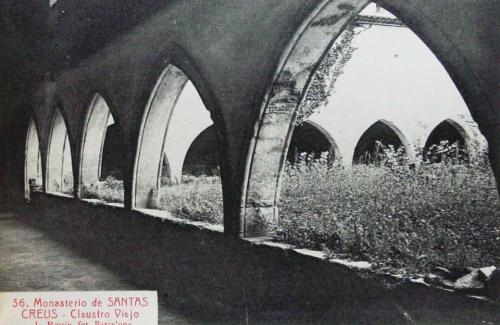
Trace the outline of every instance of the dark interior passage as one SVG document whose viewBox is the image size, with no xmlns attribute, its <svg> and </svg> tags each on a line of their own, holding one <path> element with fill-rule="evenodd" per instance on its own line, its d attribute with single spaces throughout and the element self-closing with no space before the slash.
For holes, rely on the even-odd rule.
<svg viewBox="0 0 500 325">
<path fill-rule="evenodd" d="M 330 161 L 336 159 L 332 144 L 324 133 L 312 124 L 305 122 L 296 126 L 294 129 L 287 155 L 287 161 L 292 162 L 296 162 L 299 158 L 301 154 L 305 153 L 308 155 L 312 155 L 316 159 L 320 158 L 322 153 L 328 152 Z"/>
<path fill-rule="evenodd" d="M 451 157 L 463 158 L 467 157 L 465 136 L 458 130 L 459 126 L 449 121 L 444 121 L 437 125 L 429 136 L 425 144 L 423 153 L 425 158 L 435 162 L 440 162 L 444 155 Z M 441 145 L 443 142 L 447 142 L 447 144 Z"/>
<path fill-rule="evenodd" d="M 123 142 L 123 134 L 119 128 L 117 124 L 113 124 L 108 126 L 106 131 L 105 138 L 103 146 L 102 158 L 101 175 L 101 180 L 107 178 L 105 177 L 111 176 L 121 180 L 123 179 L 123 173 L 124 165 L 123 165 L 126 160 L 126 148 Z"/>
<path fill-rule="evenodd" d="M 212 125 L 199 134 L 190 146 L 185 159 L 182 173 L 195 176 L 206 175 L 218 175 L 219 157 L 217 148 L 216 135 L 214 126 Z M 320 158 L 322 153 L 329 152 L 329 159 L 335 159 L 335 154 L 332 145 L 326 135 L 313 125 L 306 122 L 296 126 L 293 133 L 287 156 L 288 162 L 295 162 L 302 153 L 312 154 L 315 159 Z M 164 168 L 167 168 L 164 161 Z"/>
<path fill-rule="evenodd" d="M 462 134 L 458 131 L 457 127 L 448 121 L 443 121 L 432 131 L 429 137 L 426 142 L 425 147 L 425 152 L 433 145 L 439 145 L 442 141 L 446 141 L 451 144 L 458 143 L 461 148 L 465 147 L 465 140 Z"/>
<path fill-rule="evenodd" d="M 63 291 L 142 290 L 144 287 L 134 283 L 122 275 L 108 267 L 104 266 L 91 257 L 80 254 L 69 247 L 57 241 L 49 234 L 38 228 L 31 226 L 26 222 L 26 218 L 10 213 L 0 212 L 0 235 L 1 239 L 0 252 L 2 259 L 2 266 L 0 270 L 0 291 Z M 159 319 L 158 324 L 193 324 L 197 323 L 166 304 L 160 295 L 158 315 Z M 33 272 L 33 264 L 38 266 L 37 272 Z"/>
<path fill-rule="evenodd" d="M 216 131 L 214 126 L 212 125 L 199 134 L 195 139 L 189 148 L 184 161 L 182 174 L 195 175 L 193 176 L 207 175 L 211 176 L 219 174 L 219 155 L 217 147 Z"/>
<path fill-rule="evenodd" d="M 396 149 L 402 147 L 403 145 L 402 141 L 395 131 L 386 124 L 378 120 L 377 122 L 370 126 L 362 135 L 355 148 L 353 159 L 353 163 L 369 163 L 377 160 L 380 149 L 376 143 L 379 142 L 385 146 L 392 145 Z"/>
</svg>

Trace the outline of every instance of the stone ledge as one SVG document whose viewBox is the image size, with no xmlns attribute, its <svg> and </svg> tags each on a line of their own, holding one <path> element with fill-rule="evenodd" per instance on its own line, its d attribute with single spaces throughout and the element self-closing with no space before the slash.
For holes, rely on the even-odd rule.
<svg viewBox="0 0 500 325">
<path fill-rule="evenodd" d="M 143 288 L 155 288 L 171 304 L 195 313 L 233 314 L 243 315 L 246 310 L 257 312 L 277 311 L 286 313 L 302 311 L 320 315 L 320 310 L 331 310 L 344 309 L 349 312 L 355 305 L 360 313 L 369 310 L 390 310 L 400 316 L 400 311 L 394 305 L 400 305 L 415 317 L 443 317 L 454 320 L 458 312 L 463 318 L 487 315 L 489 319 L 494 319 L 498 305 L 486 300 L 436 288 L 415 279 L 409 280 L 405 278 L 370 270 L 366 262 L 351 262 L 338 259 L 326 260 L 323 252 L 297 248 L 292 245 L 270 241 L 270 237 L 263 237 L 242 239 L 224 235 L 221 228 L 201 222 L 191 222 L 170 216 L 167 212 L 155 210 L 130 210 L 41 193 L 34 195 L 25 218 L 26 222 L 40 229 L 56 241 L 60 241 L 86 257 L 127 278 Z M 474 310 L 473 316 L 467 314 L 469 310 Z"/>
</svg>

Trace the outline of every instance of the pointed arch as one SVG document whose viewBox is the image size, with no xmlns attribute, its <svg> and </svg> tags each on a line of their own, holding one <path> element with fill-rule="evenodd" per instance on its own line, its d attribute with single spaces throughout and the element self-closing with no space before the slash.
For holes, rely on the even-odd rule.
<svg viewBox="0 0 500 325">
<path fill-rule="evenodd" d="M 444 120 L 434 127 L 428 136 L 423 149 L 424 158 L 425 157 L 433 145 L 439 145 L 441 142 L 446 141 L 451 145 L 453 144 L 457 144 L 457 150 L 464 150 L 467 155 L 471 154 L 470 150 L 473 150 L 473 146 L 471 144 L 471 138 L 465 129 L 457 122 L 451 119 Z"/>
<path fill-rule="evenodd" d="M 147 104 L 141 123 L 138 140 L 137 152 L 135 162 L 132 191 L 133 207 L 142 208 L 147 208 L 149 205 L 149 196 L 151 191 L 158 190 L 160 186 L 161 172 L 163 160 L 165 133 L 167 129 L 169 120 L 177 99 L 188 79 L 181 70 L 171 65 L 164 69 L 159 77 Z"/>
<path fill-rule="evenodd" d="M 293 162 L 298 154 L 303 153 L 313 154 L 315 158 L 319 158 L 323 152 L 328 152 L 330 161 L 341 159 L 339 148 L 331 135 L 327 130 L 317 123 L 308 120 L 297 126 L 294 129 L 287 155 L 287 160 Z"/>
<path fill-rule="evenodd" d="M 281 176 L 287 151 L 296 121 L 297 115 L 321 62 L 341 33 L 370 2 L 365 0 L 352 0 L 339 2 L 326 0 L 320 3 L 303 22 L 289 42 L 277 66 L 273 80 L 267 89 L 253 126 L 245 168 L 241 199 L 240 235 L 245 237 L 262 236 L 268 233 L 270 224 L 276 221 L 278 217 L 277 204 L 280 196 Z M 470 69 L 457 70 L 459 66 L 463 67 L 466 60 L 458 50 L 449 55 L 456 47 L 439 28 L 423 28 L 423 22 L 430 26 L 435 26 L 430 18 L 416 8 L 418 21 L 393 7 L 389 6 L 388 10 L 392 13 L 399 13 L 398 17 L 423 40 L 449 73 L 454 82 L 469 87 L 459 87 L 462 95 L 466 95 L 467 102 L 476 106 L 470 107 L 474 116 L 479 116 L 483 107 L 477 104 L 483 102 L 478 94 L 483 92 L 473 77 L 468 79 L 463 77 L 473 75 Z M 413 148 L 406 146 L 410 160 L 414 158 Z M 441 34 L 438 41 L 430 36 L 429 31 Z M 480 126 L 487 128 L 489 123 L 482 118 Z M 386 1 L 374 1 L 385 8 Z"/>
<path fill-rule="evenodd" d="M 378 141 L 387 146 L 390 145 L 396 149 L 402 146 L 411 161 L 415 161 L 415 153 L 410 143 L 400 129 L 390 122 L 382 119 L 374 123 L 362 134 L 355 147 L 353 157 L 353 163 L 368 162 L 368 157 L 373 158 L 376 151 L 376 142 Z"/>
<path fill-rule="evenodd" d="M 97 185 L 101 178 L 110 174 L 110 170 L 117 169 L 121 171 L 122 167 L 120 163 L 124 156 L 123 133 L 120 128 L 116 123 L 104 97 L 100 94 L 96 92 L 90 104 L 83 124 L 82 143 L 80 153 L 79 183 L 81 196 L 86 197 L 87 190 L 91 187 Z M 117 152 L 118 159 L 114 158 L 109 159 L 113 152 Z"/>
<path fill-rule="evenodd" d="M 468 149 L 470 138 L 467 132 L 460 124 L 455 121 L 451 119 L 446 119 L 441 122 L 434 127 L 428 136 L 425 144 L 424 151 L 434 144 L 438 144 L 442 141 L 447 141 L 451 143 L 458 142 L 462 146 Z"/>
<path fill-rule="evenodd" d="M 46 183 L 46 191 L 50 193 L 57 193 L 72 194 L 74 183 L 71 150 L 71 146 L 68 134 L 66 122 L 59 108 L 56 107 L 51 122 L 50 133 L 48 141 L 47 160 Z"/>
<path fill-rule="evenodd" d="M 314 10 L 298 29 L 286 48 L 277 68 L 272 84 L 268 87 L 254 127 L 247 158 L 241 199 L 243 206 L 240 234 L 244 237 L 249 237 L 266 235 L 269 230 L 269 224 L 278 219 L 278 206 L 281 184 L 281 175 L 295 124 L 299 107 L 304 99 L 313 77 L 323 58 L 347 25 L 369 2 L 365 0 L 351 0 L 340 3 L 328 0 L 324 0 Z"/>
<path fill-rule="evenodd" d="M 135 162 L 132 191 L 133 207 L 140 208 L 147 208 L 155 204 L 150 204 L 150 195 L 159 189 L 162 181 L 162 170 L 169 170 L 169 182 L 175 184 L 181 182 L 182 167 L 189 145 L 198 133 L 213 123 L 210 116 L 210 112 L 206 109 L 195 86 L 183 71 L 173 65 L 169 65 L 161 74 L 151 94 L 143 115 L 138 141 L 137 152 Z M 168 168 L 164 168 L 164 161 L 168 161 Z"/>
<path fill-rule="evenodd" d="M 35 121 L 32 117 L 29 122 L 28 129 L 26 138 L 25 151 L 25 199 L 30 201 L 30 194 L 33 189 L 43 188 L 43 184 L 42 169 L 41 159 L 40 142 L 38 134 L 38 129 Z"/>
</svg>

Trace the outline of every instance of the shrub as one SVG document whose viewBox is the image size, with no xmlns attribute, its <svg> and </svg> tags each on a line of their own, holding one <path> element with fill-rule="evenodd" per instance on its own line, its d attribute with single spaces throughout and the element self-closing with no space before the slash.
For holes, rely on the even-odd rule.
<svg viewBox="0 0 500 325">
<path fill-rule="evenodd" d="M 325 153 L 319 160 L 302 153 L 294 164 L 287 163 L 282 179 L 282 193 L 279 205 L 280 216 L 274 227 L 275 239 L 306 248 L 327 250 L 329 256 L 368 260 L 380 267 L 403 268 L 409 272 L 425 272 L 434 266 L 483 266 L 500 264 L 500 205 L 497 194 L 496 183 L 486 158 L 470 159 L 445 143 L 440 144 L 441 148 L 427 153 L 418 166 L 408 161 L 403 150 L 385 146 L 379 143 L 376 157 L 367 164 L 360 164 L 347 168 L 329 160 Z M 160 208 L 182 218 L 219 224 L 223 222 L 222 188 L 220 178 L 216 176 L 205 176 L 197 177 L 184 175 L 181 183 L 162 187 L 158 193 Z M 86 195 L 113 202 L 121 202 L 123 198 L 123 182 L 109 176 L 105 181 L 86 189 Z M 434 159 L 433 153 L 439 155 L 441 159 Z"/>
<path fill-rule="evenodd" d="M 220 177 L 216 176 L 204 176 L 196 177 L 187 175 L 182 177 L 182 182 L 177 185 L 166 186 L 161 189 L 159 195 L 160 199 L 161 209 L 166 210 L 181 218 L 198 221 L 205 221 L 215 224 L 222 224 L 223 216 L 222 187 Z"/>
<path fill-rule="evenodd" d="M 109 176 L 102 181 L 101 181 L 96 184 L 92 184 L 89 186 L 84 186 L 83 191 L 84 197 L 89 198 L 94 198 L 99 199 L 103 201 L 110 202 L 123 203 L 124 199 L 124 194 L 123 181 L 112 176 Z"/>
<path fill-rule="evenodd" d="M 424 154 L 423 161 L 426 163 L 445 162 L 450 160 L 454 162 L 467 163 L 469 159 L 469 156 L 465 148 L 457 142 L 451 143 L 451 144 L 447 141 L 442 141 L 438 144 L 434 144 L 430 146 L 428 150 Z"/>
<path fill-rule="evenodd" d="M 368 260 L 380 266 L 403 267 L 411 271 L 426 271 L 434 265 L 459 266 L 481 266 L 500 263 L 500 205 L 498 200 L 495 181 L 488 164 L 480 163 L 466 163 L 460 159 L 448 159 L 438 163 L 423 161 L 420 167 L 416 168 L 410 164 L 393 149 L 385 147 L 385 157 L 376 164 L 354 165 L 351 170 L 337 166 L 330 167 L 324 160 L 303 160 L 287 167 L 284 172 L 279 221 L 276 225 L 276 238 L 303 247 L 327 250 L 331 256 L 340 256 Z"/>
</svg>

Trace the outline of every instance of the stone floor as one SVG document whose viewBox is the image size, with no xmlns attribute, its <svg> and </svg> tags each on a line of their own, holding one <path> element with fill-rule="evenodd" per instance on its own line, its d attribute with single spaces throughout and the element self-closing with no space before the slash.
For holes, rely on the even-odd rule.
<svg viewBox="0 0 500 325">
<path fill-rule="evenodd" d="M 81 291 L 104 290 L 144 290 L 134 286 L 102 266 L 77 255 L 59 243 L 48 238 L 45 234 L 22 223 L 11 213 L 0 213 L 0 291 Z M 193 324 L 201 322 L 189 318 L 170 308 L 160 305 L 159 312 L 159 324 Z"/>
<path fill-rule="evenodd" d="M 99 264 L 75 253 L 74 251 L 47 236 L 44 232 L 20 220 L 16 214 L 0 212 L 0 291 L 55 291 L 128 290 L 149 290 L 137 286 Z M 328 311 L 306 314 L 295 311 L 286 311 L 266 312 L 256 315 L 244 313 L 235 317 L 208 320 L 199 315 L 191 315 L 188 310 L 179 311 L 167 305 L 160 300 L 159 315 L 159 324 L 321 324 L 385 324 L 389 325 L 400 324 L 481 324 L 488 325 L 499 324 L 499 316 L 494 307 L 484 315 L 483 310 L 465 306 L 437 306 L 432 312 L 420 301 L 415 301 L 417 294 L 410 294 L 408 299 L 395 301 L 389 297 L 385 300 L 376 301 L 368 304 L 350 305 L 332 305 Z M 442 312 L 449 308 L 452 312 Z"/>
</svg>

